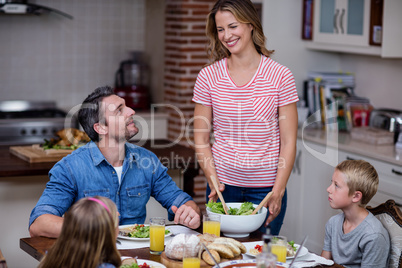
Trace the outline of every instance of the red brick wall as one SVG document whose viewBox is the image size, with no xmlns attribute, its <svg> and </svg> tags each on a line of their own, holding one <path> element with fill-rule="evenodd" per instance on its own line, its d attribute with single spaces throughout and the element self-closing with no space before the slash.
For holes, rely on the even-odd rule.
<svg viewBox="0 0 402 268">
<path fill-rule="evenodd" d="M 205 49 L 206 45 L 205 27 L 206 17 L 216 0 L 167 0 L 166 5 L 165 28 L 165 54 L 164 93 L 165 103 L 175 106 L 182 114 L 173 109 L 166 109 L 169 114 L 168 129 L 168 136 L 169 140 L 177 140 L 186 126 L 182 124 L 182 116 L 186 125 L 193 116 L 194 108 L 192 101 L 193 89 L 196 79 L 198 73 L 207 62 L 207 58 Z M 183 145 L 189 145 L 185 135 L 180 140 Z M 187 135 L 192 139 L 194 134 Z"/>
<path fill-rule="evenodd" d="M 165 103 L 174 106 L 178 110 L 170 109 L 165 109 L 169 113 L 168 126 L 168 139 L 174 141 L 179 139 L 181 144 L 191 146 L 192 142 L 189 142 L 183 132 L 189 121 L 193 117 L 194 109 L 194 103 L 192 103 L 193 89 L 197 75 L 203 66 L 207 63 L 205 27 L 207 15 L 215 2 L 215 0 L 166 0 L 165 33 L 165 52 L 164 93 Z M 194 199 L 203 212 L 205 209 L 205 201 L 206 179 L 202 174 L 194 179 Z M 193 141 L 193 132 L 191 131 L 188 136 Z M 184 117 L 185 125 L 181 124 Z"/>
</svg>

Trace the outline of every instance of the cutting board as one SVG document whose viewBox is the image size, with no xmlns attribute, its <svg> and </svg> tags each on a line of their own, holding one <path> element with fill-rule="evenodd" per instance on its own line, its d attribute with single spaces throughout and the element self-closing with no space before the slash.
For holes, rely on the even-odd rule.
<svg viewBox="0 0 402 268">
<path fill-rule="evenodd" d="M 10 146 L 10 153 L 30 163 L 52 162 L 56 162 L 60 160 L 65 156 L 66 156 L 74 150 L 54 150 L 56 149 L 45 150 L 41 148 L 39 144 L 35 144 L 30 146 Z"/>
<path fill-rule="evenodd" d="M 166 256 L 165 252 L 162 252 L 161 257 L 161 262 L 168 268 L 183 268 L 183 264 L 182 261 L 176 260 L 171 259 Z M 236 257 L 231 259 L 221 259 L 220 263 L 231 260 L 238 260 L 243 258 L 242 255 L 240 255 Z M 208 265 L 205 261 L 201 260 L 200 267 L 201 267 L 209 268 L 213 266 Z"/>
</svg>

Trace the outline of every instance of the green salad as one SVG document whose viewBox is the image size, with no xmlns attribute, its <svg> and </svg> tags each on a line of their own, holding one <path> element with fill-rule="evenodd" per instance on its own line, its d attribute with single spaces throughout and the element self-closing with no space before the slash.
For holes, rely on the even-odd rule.
<svg viewBox="0 0 402 268">
<path fill-rule="evenodd" d="M 143 238 L 149 238 L 150 236 L 150 227 L 143 224 L 135 224 L 130 228 L 130 232 L 128 233 L 128 237 Z M 170 232 L 170 230 L 166 229 L 165 230 L 165 235 L 169 234 Z"/>
<path fill-rule="evenodd" d="M 229 207 L 228 214 L 231 215 L 249 215 L 253 212 L 255 208 L 254 209 L 253 203 L 249 202 L 245 202 L 241 204 L 240 208 L 233 208 Z M 206 205 L 206 207 L 210 208 L 211 211 L 215 213 L 221 214 L 225 214 L 222 203 L 221 202 L 217 202 L 209 201 Z"/>
</svg>

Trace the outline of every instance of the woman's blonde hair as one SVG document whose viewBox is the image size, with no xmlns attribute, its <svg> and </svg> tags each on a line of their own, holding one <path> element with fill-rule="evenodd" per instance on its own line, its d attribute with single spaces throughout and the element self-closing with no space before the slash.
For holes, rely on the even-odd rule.
<svg viewBox="0 0 402 268">
<path fill-rule="evenodd" d="M 256 10 L 253 4 L 250 0 L 218 0 L 213 7 L 207 17 L 206 28 L 206 35 L 208 39 L 207 50 L 208 59 L 213 63 L 231 55 L 229 51 L 221 42 L 218 37 L 217 27 L 216 25 L 215 16 L 218 11 L 228 11 L 232 13 L 236 19 L 241 23 L 251 24 L 253 26 L 252 37 L 253 42 L 256 49 L 259 54 L 262 54 L 268 57 L 275 51 L 269 50 L 265 47 L 265 41 L 266 39 L 264 35 L 260 19 Z"/>
<path fill-rule="evenodd" d="M 360 191 L 362 194 L 362 198 L 360 202 L 360 207 L 365 207 L 367 204 L 377 192 L 379 182 L 379 178 L 377 172 L 373 166 L 369 163 L 363 160 L 346 160 L 337 165 L 336 169 L 343 173 L 347 177 L 346 182 L 349 188 L 349 193 L 350 197 L 355 191 Z"/>
<path fill-rule="evenodd" d="M 92 198 L 84 198 L 75 203 L 64 216 L 64 220 L 60 236 L 41 262 L 38 267 L 43 268 L 52 268 L 56 267 L 71 268 L 95 268 L 104 263 L 109 263 L 119 267 L 121 264 L 121 257 L 116 247 L 116 229 L 118 226 L 118 214 L 116 206 L 113 201 L 105 197 L 96 196 Z"/>
</svg>

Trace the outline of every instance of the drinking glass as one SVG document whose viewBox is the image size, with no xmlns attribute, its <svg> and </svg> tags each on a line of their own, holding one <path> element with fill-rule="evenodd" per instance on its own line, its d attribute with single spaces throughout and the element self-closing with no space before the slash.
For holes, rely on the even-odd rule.
<svg viewBox="0 0 402 268">
<path fill-rule="evenodd" d="M 256 267 L 259 268 L 275 268 L 276 266 L 277 256 L 269 252 L 260 252 L 256 257 Z"/>
<path fill-rule="evenodd" d="M 273 236 L 271 239 L 271 253 L 277 256 L 277 260 L 280 262 L 284 263 L 286 262 L 287 250 L 287 240 L 285 236 Z"/>
<path fill-rule="evenodd" d="M 218 214 L 204 214 L 203 217 L 203 232 L 204 234 L 207 233 L 216 235 L 218 238 L 220 235 L 220 224 L 221 216 Z"/>
<path fill-rule="evenodd" d="M 183 245 L 183 268 L 200 268 L 200 263 L 201 263 L 198 252 L 197 248 L 194 247 L 194 243 L 189 243 L 188 241 L 190 237 L 190 235 L 185 235 L 185 242 Z"/>
<path fill-rule="evenodd" d="M 165 219 L 161 217 L 152 217 L 154 218 L 150 218 L 150 253 L 156 255 L 160 255 L 164 250 L 165 227 Z"/>
</svg>

